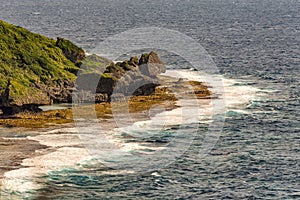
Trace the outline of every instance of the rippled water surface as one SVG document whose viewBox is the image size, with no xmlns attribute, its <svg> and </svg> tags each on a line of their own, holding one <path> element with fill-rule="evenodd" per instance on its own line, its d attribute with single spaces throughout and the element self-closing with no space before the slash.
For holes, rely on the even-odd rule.
<svg viewBox="0 0 300 200">
<path fill-rule="evenodd" d="M 223 130 L 217 143 L 207 156 L 199 158 L 198 153 L 204 139 L 203 135 L 209 127 L 207 123 L 197 124 L 197 130 L 193 124 L 185 127 L 184 133 L 197 133 L 192 143 L 183 155 L 177 158 L 175 162 L 159 170 L 142 173 L 127 168 L 115 170 L 109 169 L 86 157 L 86 163 L 81 163 L 79 167 L 59 168 L 42 173 L 34 179 L 32 184 L 42 186 L 37 188 L 25 185 L 30 191 L 1 191 L 3 198 L 19 198 L 23 196 L 40 199 L 123 199 L 300 199 L 300 193 L 300 158 L 300 112 L 299 105 L 300 33 L 299 35 L 300 4 L 298 0 L 249 1 L 239 0 L 235 1 L 199 0 L 182 1 L 160 0 L 155 1 L 127 0 L 89 0 L 85 1 L 69 0 L 18 1 L 14 0 L 6 1 L 0 0 L 0 18 L 33 31 L 52 37 L 62 36 L 75 42 L 89 52 L 99 43 L 109 36 L 134 28 L 145 27 L 162 27 L 179 31 L 191 37 L 201 44 L 213 58 L 223 78 L 228 80 L 229 102 L 241 100 L 239 104 L 229 104 L 226 110 L 226 117 Z M 79 148 L 75 139 L 76 131 L 67 129 L 54 133 L 46 133 L 38 139 L 50 146 L 59 143 L 63 148 L 45 159 L 49 159 L 72 152 L 77 152 L 78 157 L 73 154 L 72 160 L 81 160 L 80 155 L 85 157 L 85 153 Z M 152 145 L 156 147 L 165 145 L 158 140 L 166 140 L 178 126 L 172 125 Z M 165 57 L 167 64 L 177 69 L 184 68 L 184 64 Z M 3 131 L 3 136 L 7 137 L 7 131 Z M 65 140 L 73 142 L 67 146 Z M 59 139 L 51 139 L 51 134 Z M 28 170 L 20 172 L 31 174 Z M 134 141 L 140 143 L 145 141 Z"/>
</svg>

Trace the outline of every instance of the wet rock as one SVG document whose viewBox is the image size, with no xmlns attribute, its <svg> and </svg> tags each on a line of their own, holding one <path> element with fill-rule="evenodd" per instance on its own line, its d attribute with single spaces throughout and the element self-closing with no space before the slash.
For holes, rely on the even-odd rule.
<svg viewBox="0 0 300 200">
<path fill-rule="evenodd" d="M 27 112 L 38 112 L 42 111 L 39 107 L 39 105 L 33 104 L 27 104 L 20 106 L 16 105 L 2 106 L 0 108 L 2 111 L 3 115 L 14 115 L 19 113 L 22 112 L 26 111 Z"/>
</svg>

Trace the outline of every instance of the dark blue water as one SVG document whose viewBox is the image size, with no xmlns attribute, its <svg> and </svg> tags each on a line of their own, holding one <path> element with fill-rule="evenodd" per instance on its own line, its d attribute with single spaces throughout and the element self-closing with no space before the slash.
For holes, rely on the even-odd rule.
<svg viewBox="0 0 300 200">
<path fill-rule="evenodd" d="M 202 140 L 200 133 L 187 151 L 171 165 L 157 171 L 157 176 L 149 172 L 145 173 L 103 174 L 97 168 L 85 171 L 69 170 L 54 172 L 48 176 L 42 177 L 45 187 L 34 194 L 39 199 L 109 199 L 300 199 L 300 193 L 300 121 L 300 91 L 299 87 L 300 55 L 300 2 L 296 0 L 264 0 L 260 1 L 228 0 L 191 0 L 187 1 L 155 0 L 89 0 L 85 1 L 67 0 L 19 1 L 15 0 L 5 1 L 1 0 L 0 9 L 0 18 L 7 21 L 54 38 L 60 36 L 70 39 L 82 47 L 88 52 L 107 37 L 133 28 L 155 26 L 176 30 L 191 37 L 201 44 L 213 58 L 220 72 L 224 77 L 245 80 L 247 84 L 257 88 L 271 90 L 266 98 L 253 102 L 244 108 L 249 113 L 228 113 L 220 139 L 209 155 L 201 159 L 197 157 L 198 147 Z M 204 124 L 198 131 L 204 131 L 208 128 Z"/>
</svg>

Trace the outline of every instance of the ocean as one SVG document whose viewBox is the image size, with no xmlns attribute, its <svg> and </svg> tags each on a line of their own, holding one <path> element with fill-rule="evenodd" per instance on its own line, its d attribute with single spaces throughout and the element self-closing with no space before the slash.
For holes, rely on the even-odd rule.
<svg viewBox="0 0 300 200">
<path fill-rule="evenodd" d="M 198 80 L 211 86 L 219 96 L 215 99 L 194 101 L 183 96 L 179 104 L 183 107 L 172 110 L 164 110 L 160 107 L 150 109 L 151 119 L 143 120 L 124 126 L 120 117 L 116 116 L 114 120 L 120 123 L 117 127 L 110 126 L 111 121 L 107 120 L 99 121 L 94 119 L 79 121 L 76 127 L 64 127 L 30 130 L 1 129 L 0 137 L 13 139 L 26 138 L 47 146 L 40 155 L 23 160 L 21 168 L 6 172 L 1 182 L 0 199 L 255 199 L 300 199 L 300 106 L 299 73 L 300 65 L 300 22 L 300 4 L 298 0 L 249 0 L 189 0 L 185 1 L 171 0 L 94 0 L 80 1 L 76 0 L 6 1 L 0 0 L 0 19 L 53 38 L 64 37 L 83 47 L 86 52 L 112 56 L 110 53 L 119 52 L 111 58 L 118 59 L 145 51 L 147 46 L 132 45 L 139 35 L 138 41 L 147 41 L 149 48 L 156 47 L 168 69 L 165 75 L 192 80 Z M 155 38 L 173 39 L 173 34 L 177 36 L 176 43 L 167 48 Z M 190 51 L 197 44 L 206 59 L 198 55 L 199 51 Z M 114 44 L 113 48 L 108 48 L 107 43 Z M 131 52 L 121 52 L 128 47 Z M 125 33 L 135 37 L 123 37 Z M 182 44 L 178 50 L 176 44 Z M 179 57 L 176 52 L 182 53 Z"/>
</svg>

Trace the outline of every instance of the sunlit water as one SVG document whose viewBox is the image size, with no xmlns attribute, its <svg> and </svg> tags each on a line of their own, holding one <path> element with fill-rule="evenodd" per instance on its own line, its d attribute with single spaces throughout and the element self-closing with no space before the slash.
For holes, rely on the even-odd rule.
<svg viewBox="0 0 300 200">
<path fill-rule="evenodd" d="M 0 199 L 36 198 L 65 199 L 170 199 L 295 199 L 300 198 L 299 159 L 300 145 L 299 112 L 299 3 L 295 1 L 261 1 L 257 2 L 235 1 L 187 1 L 183 3 L 178 1 L 95 1 L 13 1 L 1 1 L 1 19 L 5 20 L 51 37 L 63 36 L 82 46 L 89 52 L 100 42 L 107 37 L 132 28 L 154 26 L 177 30 L 193 38 L 206 48 L 219 68 L 224 87 L 226 104 L 225 121 L 219 140 L 209 154 L 201 158 L 198 155 L 212 120 L 210 107 L 200 106 L 199 115 L 186 116 L 183 129 L 179 129 L 183 119 L 178 118 L 178 110 L 164 112 L 160 114 L 168 117 L 163 127 L 159 127 L 159 116 L 154 117 L 149 121 L 138 122 L 129 127 L 107 129 L 107 137 L 122 150 L 123 155 L 137 156 L 158 152 L 173 147 L 166 145 L 175 137 L 176 130 L 180 130 L 182 135 L 196 133 L 184 152 L 173 161 L 153 171 L 149 170 L 142 172 L 124 164 L 124 168 L 114 165 L 115 169 L 106 168 L 111 164 L 121 160 L 118 156 L 111 160 L 101 156 L 107 165 L 101 164 L 82 143 L 76 128 L 50 130 L 38 130 L 30 138 L 50 147 L 39 157 L 29 158 L 23 161 L 24 168 L 8 172 L 2 182 Z M 162 55 L 170 69 L 177 69 L 167 73 L 178 73 L 178 69 L 190 67 L 187 63 Z M 179 74 L 194 80 L 205 80 L 201 73 L 185 70 Z M 92 137 L 97 125 L 92 121 L 86 122 L 87 133 Z M 149 133 L 153 138 L 138 137 L 134 139 L 123 136 L 130 133 L 134 135 Z M 1 136 L 9 137 L 7 130 L 1 130 Z M 161 134 L 152 133 L 157 127 Z M 189 110 L 189 105 L 186 101 L 185 108 Z M 21 136 L 18 132 L 13 136 Z"/>
</svg>

